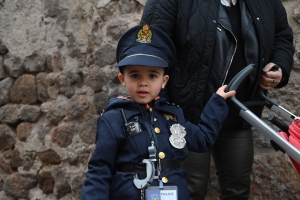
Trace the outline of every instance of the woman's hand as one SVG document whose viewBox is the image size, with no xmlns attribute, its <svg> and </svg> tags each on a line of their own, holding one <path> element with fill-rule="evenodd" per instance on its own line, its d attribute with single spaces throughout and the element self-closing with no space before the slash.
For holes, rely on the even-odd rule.
<svg viewBox="0 0 300 200">
<path fill-rule="evenodd" d="M 271 71 L 271 68 L 276 64 L 274 63 L 270 63 L 266 65 L 263 70 L 264 71 L 261 77 L 260 81 L 260 85 L 263 89 L 267 90 L 271 89 L 275 87 L 281 82 L 282 76 L 282 72 L 281 68 L 279 68 L 275 71 Z"/>
</svg>

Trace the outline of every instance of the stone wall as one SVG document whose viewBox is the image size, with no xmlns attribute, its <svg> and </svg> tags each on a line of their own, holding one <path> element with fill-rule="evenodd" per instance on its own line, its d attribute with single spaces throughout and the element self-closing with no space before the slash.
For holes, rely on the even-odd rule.
<svg viewBox="0 0 300 200">
<path fill-rule="evenodd" d="M 139 23 L 146 0 L 51 0 L 29 0 L 25 1 L 11 0 L 0 0 L 0 183 L 0 199 L 6 200 L 31 199 L 37 200 L 68 199 L 79 199 L 89 156 L 93 152 L 97 118 L 104 108 L 109 98 L 126 93 L 119 84 L 116 76 L 118 72 L 114 67 L 115 61 L 115 50 L 118 39 L 127 29 Z M 300 199 L 300 181 L 299 176 L 287 156 L 279 152 L 275 152 L 270 146 L 269 141 L 260 134 L 255 133 L 255 159 L 252 177 L 251 199 Z M 289 19 L 295 34 L 295 44 L 297 51 L 295 55 L 295 64 L 289 86 L 272 92 L 270 97 L 295 114 L 300 115 L 299 96 L 300 60 L 300 51 L 299 47 L 300 37 L 299 25 L 300 21 L 300 0 L 285 0 L 283 2 L 288 12 Z M 210 184 L 207 199 L 218 199 L 218 185 L 214 167 L 212 167 Z M 268 114 L 266 110 L 264 119 Z"/>
</svg>

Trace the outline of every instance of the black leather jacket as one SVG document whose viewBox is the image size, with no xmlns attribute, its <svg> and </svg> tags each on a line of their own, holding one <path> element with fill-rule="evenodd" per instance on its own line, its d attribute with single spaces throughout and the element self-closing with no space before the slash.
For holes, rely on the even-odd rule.
<svg viewBox="0 0 300 200">
<path fill-rule="evenodd" d="M 170 101 L 177 103 L 183 108 L 186 119 L 193 122 L 198 122 L 199 113 L 201 113 L 205 104 L 206 97 L 211 95 L 222 83 L 226 77 L 226 73 L 229 66 L 214 66 L 214 50 L 216 38 L 218 22 L 221 16 L 219 16 L 220 0 L 200 0 L 196 1 L 176 0 L 148 0 L 142 18 L 141 23 L 154 25 L 167 32 L 174 42 L 177 50 L 177 62 L 170 70 L 170 80 L 168 84 L 168 92 Z M 257 1 L 249 0 L 243 0 L 246 6 L 242 12 L 243 21 L 249 23 L 254 29 L 247 27 L 250 32 L 244 32 L 246 35 L 250 33 L 250 37 L 245 37 L 245 46 L 253 44 L 250 38 L 253 30 L 257 36 L 257 45 L 250 48 L 248 53 L 252 54 L 253 59 L 249 59 L 245 54 L 247 65 L 254 62 L 257 66 L 255 71 L 250 74 L 251 83 L 246 89 L 252 94 L 248 101 L 260 99 L 258 92 L 260 75 L 263 67 L 270 62 L 273 62 L 280 66 L 284 72 L 285 78 L 277 87 L 282 87 L 287 84 L 293 63 L 293 56 L 294 52 L 293 41 L 293 34 L 286 17 L 286 12 L 280 0 L 261 0 Z M 218 71 L 222 81 L 213 87 L 207 87 L 216 82 L 211 76 L 213 71 Z M 260 117 L 263 106 L 248 108 Z"/>
</svg>

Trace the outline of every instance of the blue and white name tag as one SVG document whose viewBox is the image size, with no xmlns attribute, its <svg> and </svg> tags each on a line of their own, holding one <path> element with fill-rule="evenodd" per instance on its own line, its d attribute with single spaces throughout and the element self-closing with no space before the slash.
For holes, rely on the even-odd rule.
<svg viewBox="0 0 300 200">
<path fill-rule="evenodd" d="M 159 188 L 159 186 L 150 186 L 146 189 L 145 194 L 145 200 L 178 200 L 178 191 L 177 186 L 164 186 L 163 188 Z"/>
</svg>

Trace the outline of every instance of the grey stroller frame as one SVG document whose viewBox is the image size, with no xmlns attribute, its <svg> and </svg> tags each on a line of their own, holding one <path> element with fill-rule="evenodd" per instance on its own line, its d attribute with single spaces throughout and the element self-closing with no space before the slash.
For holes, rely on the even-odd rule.
<svg viewBox="0 0 300 200">
<path fill-rule="evenodd" d="M 235 96 L 230 97 L 230 99 L 240 110 L 239 115 L 266 137 L 278 145 L 282 151 L 288 155 L 292 158 L 297 162 L 300 163 L 300 150 L 291 144 L 276 131 L 266 123 L 247 108 L 244 104 L 237 100 Z M 266 103 L 265 107 L 267 107 L 278 114 L 283 117 L 291 123 L 297 116 L 293 114 L 270 99 L 263 93 L 263 90 L 260 91 L 261 96 L 265 99 Z M 255 64 L 250 64 L 242 70 L 231 80 L 225 91 L 236 90 L 240 84 L 250 73 L 255 67 Z"/>
</svg>

